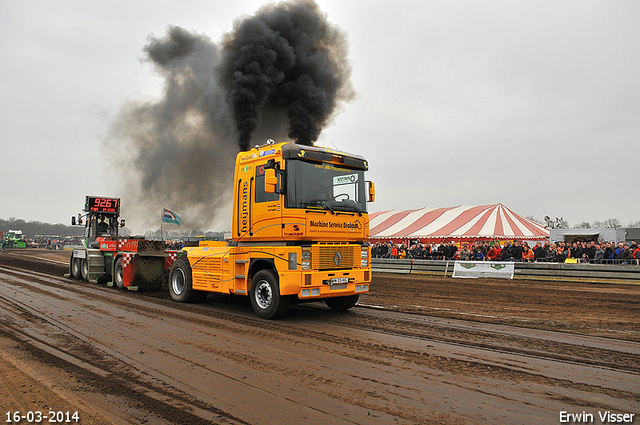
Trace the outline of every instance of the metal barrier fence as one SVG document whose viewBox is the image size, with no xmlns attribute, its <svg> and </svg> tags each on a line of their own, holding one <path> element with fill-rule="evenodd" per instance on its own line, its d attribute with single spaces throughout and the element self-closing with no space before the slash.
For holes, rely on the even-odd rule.
<svg viewBox="0 0 640 425">
<path fill-rule="evenodd" d="M 616 283 L 631 284 L 640 284 L 640 265 L 625 264 L 625 265 L 580 263 L 576 264 L 562 263 L 538 263 L 516 262 L 514 279 L 584 282 L 610 284 Z M 455 261 L 441 260 L 395 259 L 386 259 L 374 258 L 372 262 L 372 272 L 379 273 L 420 274 L 443 277 L 451 277 Z"/>
<path fill-rule="evenodd" d="M 640 265 L 640 260 L 632 258 L 630 259 L 601 259 L 597 260 L 591 259 L 587 261 L 578 260 L 573 263 L 588 264 L 595 264 L 602 265 L 600 264 L 611 265 Z M 534 262 L 551 263 L 561 263 L 567 261 L 558 261 L 542 259 L 539 259 Z M 572 263 L 569 260 L 568 263 Z"/>
</svg>

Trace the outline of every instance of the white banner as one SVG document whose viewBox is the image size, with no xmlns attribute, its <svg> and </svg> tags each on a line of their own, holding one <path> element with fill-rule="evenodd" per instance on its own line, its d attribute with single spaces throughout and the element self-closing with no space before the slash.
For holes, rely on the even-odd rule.
<svg viewBox="0 0 640 425">
<path fill-rule="evenodd" d="M 499 262 L 483 261 L 479 262 L 469 261 L 455 261 L 453 273 L 452 277 L 469 278 L 477 278 L 481 277 L 502 278 L 513 279 L 515 267 L 513 262 Z"/>
</svg>

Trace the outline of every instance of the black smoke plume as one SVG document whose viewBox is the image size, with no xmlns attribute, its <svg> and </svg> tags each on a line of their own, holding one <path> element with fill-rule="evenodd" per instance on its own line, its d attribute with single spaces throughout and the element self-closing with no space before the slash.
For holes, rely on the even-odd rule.
<svg viewBox="0 0 640 425">
<path fill-rule="evenodd" d="M 281 140 L 289 139 L 302 144 L 313 144 L 342 104 L 353 99 L 355 94 L 351 84 L 346 35 L 330 23 L 313 0 L 270 4 L 251 16 L 235 21 L 234 28 L 218 45 L 204 35 L 170 25 L 164 38 L 151 35 L 142 51 L 164 81 L 162 98 L 153 102 L 129 102 L 123 106 L 109 133 L 105 144 L 119 180 L 126 187 L 123 196 L 123 213 L 140 217 L 140 226 L 158 225 L 161 208 L 170 208 L 181 216 L 184 228 L 203 229 L 216 220 L 219 207 L 227 206 L 231 197 L 233 166 L 236 152 L 252 147 L 252 140 L 262 143 L 266 138 Z M 226 218 L 232 214 L 225 209 L 220 215 Z"/>
<path fill-rule="evenodd" d="M 233 33 L 227 36 L 223 44 L 224 60 L 221 66 L 221 76 L 238 131 L 240 148 L 248 150 L 253 132 L 259 125 L 262 111 L 267 110 L 272 112 L 270 119 L 288 122 L 288 136 L 298 143 L 308 145 L 313 144 L 337 107 L 339 102 L 352 100 L 354 93 L 349 81 L 351 71 L 347 58 L 347 44 L 345 35 L 327 22 L 325 17 L 314 2 L 307 1 L 296 3 L 283 3 L 276 6 L 269 6 L 253 17 L 237 22 Z"/>
</svg>

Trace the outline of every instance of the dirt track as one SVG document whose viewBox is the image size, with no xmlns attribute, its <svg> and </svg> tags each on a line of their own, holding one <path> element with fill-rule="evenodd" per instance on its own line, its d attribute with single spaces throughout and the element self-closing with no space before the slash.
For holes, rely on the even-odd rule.
<svg viewBox="0 0 640 425">
<path fill-rule="evenodd" d="M 79 411 L 82 424 L 138 423 L 361 424 L 559 423 L 560 412 L 593 414 L 595 423 L 600 423 L 598 412 L 626 413 L 640 416 L 640 287 L 545 282 L 447 279 L 375 274 L 371 292 L 353 309 L 344 313 L 331 312 L 322 304 L 295 305 L 281 321 L 257 320 L 246 299 L 211 295 L 206 303 L 193 305 L 172 303 L 164 293 L 138 294 L 62 278 L 69 253 L 31 250 L 0 254 L 0 405 L 3 422 L 8 411 Z"/>
</svg>

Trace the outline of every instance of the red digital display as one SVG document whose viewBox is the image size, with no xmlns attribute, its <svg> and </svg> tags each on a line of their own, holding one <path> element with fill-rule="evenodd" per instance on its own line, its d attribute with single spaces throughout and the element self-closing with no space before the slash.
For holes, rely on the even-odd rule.
<svg viewBox="0 0 640 425">
<path fill-rule="evenodd" d="M 119 213 L 120 209 L 120 198 L 90 197 L 87 197 L 87 201 L 85 207 L 85 211 L 101 212 L 112 213 Z"/>
</svg>

